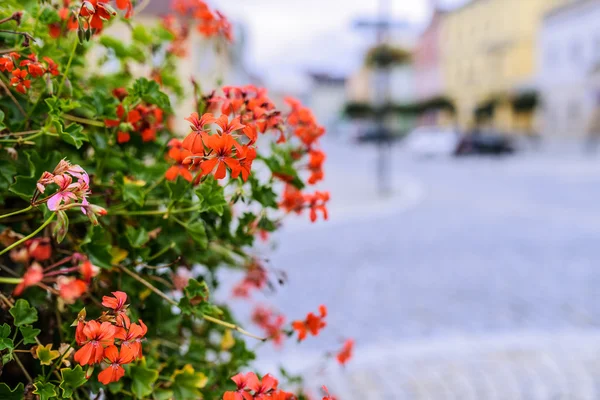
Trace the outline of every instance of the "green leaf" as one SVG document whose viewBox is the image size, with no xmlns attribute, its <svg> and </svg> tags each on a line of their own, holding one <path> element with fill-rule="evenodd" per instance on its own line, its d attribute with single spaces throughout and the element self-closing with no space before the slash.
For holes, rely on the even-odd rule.
<svg viewBox="0 0 600 400">
<path fill-rule="evenodd" d="M 168 96 L 164 93 L 160 91 L 160 87 L 157 82 L 143 78 L 138 78 L 133 85 L 131 95 L 138 97 L 148 103 L 157 105 L 160 109 L 170 109 L 170 101 Z"/>
<path fill-rule="evenodd" d="M 144 192 L 141 186 L 135 184 L 125 183 L 123 186 L 123 199 L 127 201 L 131 200 L 140 206 L 144 206 Z"/>
<path fill-rule="evenodd" d="M 170 400 L 174 397 L 174 392 L 170 390 L 158 389 L 156 389 L 153 393 L 153 399 L 156 400 Z"/>
<path fill-rule="evenodd" d="M 94 226 L 88 231 L 88 235 L 82 244 L 83 251 L 88 255 L 93 265 L 104 268 L 112 268 L 111 240 L 109 235 L 106 230 L 99 226 Z"/>
<path fill-rule="evenodd" d="M 57 350 L 52 350 L 52 343 L 50 343 L 45 346 L 39 345 L 36 348 L 36 356 L 40 361 L 41 365 L 52 365 L 53 360 L 57 359 L 60 355 L 60 352 Z"/>
<path fill-rule="evenodd" d="M 195 312 L 200 310 L 197 306 L 207 302 L 210 294 L 209 289 L 205 281 L 200 282 L 194 279 L 190 279 L 187 285 L 184 290 L 184 296 L 179 303 L 179 307 L 184 314 L 189 315 Z"/>
<path fill-rule="evenodd" d="M 44 7 L 39 17 L 39 22 L 44 24 L 46 25 L 59 22 L 61 21 L 61 19 L 57 12 L 54 8 L 48 7 Z"/>
<path fill-rule="evenodd" d="M 29 305 L 28 301 L 23 299 L 18 299 L 13 307 L 9 311 L 14 319 L 14 325 L 18 327 L 25 325 L 29 325 L 37 321 L 38 317 L 37 310 Z"/>
<path fill-rule="evenodd" d="M 48 382 L 44 383 L 40 382 L 36 382 L 34 385 L 35 389 L 32 393 L 39 395 L 40 400 L 48 400 L 54 398 L 58 396 L 55 385 Z"/>
<path fill-rule="evenodd" d="M 14 344 L 13 340 L 9 337 L 11 330 L 10 326 L 8 324 L 4 323 L 0 328 L 0 351 L 7 349 L 12 350 L 14 349 Z"/>
<path fill-rule="evenodd" d="M 199 390 L 206 386 L 208 379 L 203 373 L 194 371 L 193 367 L 189 363 L 181 369 L 175 371 L 172 377 L 173 386 L 171 386 L 175 400 L 194 400 L 200 398 L 201 394 Z"/>
<path fill-rule="evenodd" d="M 179 176 L 176 181 L 167 181 L 167 187 L 169 194 L 169 199 L 176 201 L 181 200 L 182 197 L 190 190 L 191 186 L 189 182 Z"/>
<path fill-rule="evenodd" d="M 79 364 L 72 369 L 70 368 L 65 368 L 61 369 L 61 373 L 62 379 L 59 387 L 62 389 L 62 398 L 71 398 L 75 389 L 85 384 L 88 381 L 85 377 L 85 372 Z"/>
<path fill-rule="evenodd" d="M 2 130 L 6 128 L 5 123 L 4 125 L 4 120 L 5 116 L 4 112 L 0 110 L 0 130 Z"/>
<path fill-rule="evenodd" d="M 129 57 L 129 52 L 126 46 L 121 39 L 105 35 L 101 35 L 99 39 L 100 44 L 104 46 L 113 50 L 116 57 L 121 59 Z"/>
<path fill-rule="evenodd" d="M 187 231 L 190 236 L 202 249 L 206 249 L 208 245 L 208 240 L 203 220 L 199 220 L 187 224 L 186 227 Z"/>
<path fill-rule="evenodd" d="M 59 132 L 59 135 L 63 141 L 70 144 L 74 146 L 78 149 L 83 145 L 83 142 L 89 141 L 87 135 L 83 133 L 83 127 L 77 123 L 73 123 L 65 128 L 63 132 Z"/>
<path fill-rule="evenodd" d="M 0 399 L 5 400 L 22 400 L 24 395 L 24 387 L 23 383 L 19 383 L 12 391 L 6 383 L 0 383 Z"/>
<path fill-rule="evenodd" d="M 133 29 L 132 34 L 132 38 L 137 41 L 142 43 L 143 44 L 148 45 L 152 44 L 153 40 L 151 33 L 141 24 L 137 24 Z"/>
<path fill-rule="evenodd" d="M 210 176 L 200 185 L 199 185 L 195 192 L 202 202 L 202 207 L 204 211 L 214 211 L 219 215 L 223 215 L 224 208 L 227 204 L 227 201 L 225 200 L 223 188 L 219 184 L 212 176 Z"/>
<path fill-rule="evenodd" d="M 127 238 L 131 244 L 133 248 L 139 248 L 148 242 L 150 238 L 147 231 L 143 227 L 138 229 L 131 226 L 127 226 L 125 234 Z"/>
<path fill-rule="evenodd" d="M 153 392 L 153 388 L 154 384 L 158 378 L 159 374 L 158 370 L 152 369 L 146 367 L 145 363 L 138 365 L 132 365 L 129 371 L 129 375 L 132 380 L 132 392 L 139 398 L 143 398 L 149 395 Z"/>
<path fill-rule="evenodd" d="M 36 329 L 30 326 L 20 326 L 19 329 L 23 337 L 24 342 L 22 343 L 27 344 L 33 344 L 37 343 L 35 339 L 41 333 L 41 329 Z"/>
</svg>

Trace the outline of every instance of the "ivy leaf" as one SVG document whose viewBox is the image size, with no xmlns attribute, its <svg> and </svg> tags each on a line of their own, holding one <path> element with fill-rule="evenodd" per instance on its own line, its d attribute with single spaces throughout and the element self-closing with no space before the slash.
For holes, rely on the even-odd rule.
<svg viewBox="0 0 600 400">
<path fill-rule="evenodd" d="M 13 340 L 9 337 L 11 330 L 10 326 L 8 324 L 4 323 L 0 328 L 0 351 L 7 349 L 12 350 L 14 349 L 14 344 Z"/>
<path fill-rule="evenodd" d="M 153 388 L 154 384 L 158 378 L 159 374 L 158 370 L 151 369 L 146 366 L 144 361 L 141 365 L 132 365 L 129 371 L 129 375 L 132 380 L 132 392 L 139 398 L 143 398 L 149 395 L 153 392 Z"/>
<path fill-rule="evenodd" d="M 39 382 L 34 383 L 35 391 L 34 389 L 33 393 L 39 395 L 39 400 L 48 400 L 54 398 L 58 396 L 55 385 L 48 382 L 44 383 L 37 381 Z"/>
<path fill-rule="evenodd" d="M 113 256 L 111 253 L 111 239 L 105 230 L 98 226 L 94 226 L 88 231 L 88 235 L 85 239 L 82 248 L 89 257 L 93 265 L 104 268 L 112 268 L 112 260 Z"/>
<path fill-rule="evenodd" d="M 190 236 L 202 249 L 206 249 L 208 245 L 208 240 L 203 220 L 199 220 L 186 224 L 187 231 Z"/>
<path fill-rule="evenodd" d="M 29 305 L 28 300 L 20 299 L 16 301 L 15 305 L 11 308 L 9 312 L 13 316 L 14 320 L 14 325 L 18 327 L 20 326 L 29 325 L 37 321 L 38 319 L 38 315 L 37 310 Z"/>
<path fill-rule="evenodd" d="M 62 398 L 71 398 L 75 389 L 85 384 L 88 381 L 85 377 L 85 372 L 79 364 L 74 368 L 65 368 L 61 369 L 61 373 L 62 379 L 59 387 L 62 389 Z"/>
<path fill-rule="evenodd" d="M 6 129 L 6 126 L 4 124 L 4 120 L 5 116 L 4 112 L 0 110 L 0 130 Z"/>
<path fill-rule="evenodd" d="M 211 175 L 197 188 L 195 192 L 202 202 L 202 208 L 206 211 L 214 211 L 219 215 L 223 215 L 224 208 L 227 204 L 227 201 L 225 200 L 223 188 L 219 184 Z"/>
<path fill-rule="evenodd" d="M 20 326 L 19 329 L 23 337 L 24 342 L 22 343 L 27 344 L 33 344 L 37 343 L 35 339 L 41 333 L 41 329 L 36 329 L 30 326 Z"/>
<path fill-rule="evenodd" d="M 53 361 L 60 356 L 60 352 L 57 350 L 52 350 L 52 343 L 50 343 L 45 346 L 40 345 L 36 347 L 36 355 L 42 365 L 51 365 Z"/>
<path fill-rule="evenodd" d="M 78 149 L 82 146 L 84 141 L 88 142 L 89 140 L 86 134 L 83 133 L 83 127 L 77 123 L 73 123 L 65 128 L 63 132 L 59 132 L 59 135 L 63 141 L 70 144 L 74 146 Z"/>
<path fill-rule="evenodd" d="M 148 242 L 150 238 L 147 231 L 142 227 L 138 229 L 131 226 L 127 226 L 125 234 L 127 238 L 131 244 L 133 248 L 139 248 Z"/>
<path fill-rule="evenodd" d="M 168 96 L 164 93 L 160 91 L 160 87 L 157 82 L 143 78 L 138 78 L 133 85 L 131 93 L 132 96 L 136 96 L 148 103 L 157 105 L 160 108 L 164 110 L 170 108 L 170 101 Z"/>
<path fill-rule="evenodd" d="M 24 387 L 23 383 L 19 383 L 12 391 L 6 383 L 0 383 L 0 399 L 5 400 L 22 400 L 24 395 Z"/>
<path fill-rule="evenodd" d="M 190 364 L 187 364 L 181 369 L 174 372 L 171 378 L 173 384 L 171 387 L 173 390 L 173 396 L 175 400 L 194 400 L 200 398 L 201 394 L 199 390 L 206 386 L 208 379 L 202 372 L 196 372 Z"/>
</svg>

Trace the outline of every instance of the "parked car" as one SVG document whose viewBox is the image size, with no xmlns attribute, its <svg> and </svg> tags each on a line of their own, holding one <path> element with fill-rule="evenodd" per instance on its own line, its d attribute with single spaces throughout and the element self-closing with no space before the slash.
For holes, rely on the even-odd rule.
<svg viewBox="0 0 600 400">
<path fill-rule="evenodd" d="M 374 127 L 356 136 L 357 142 L 362 144 L 367 143 L 391 143 L 399 138 L 400 136 L 389 131 L 378 127 Z"/>
<path fill-rule="evenodd" d="M 409 152 L 422 157 L 447 156 L 453 155 L 457 149 L 461 139 L 460 133 L 456 129 L 449 127 L 427 126 L 417 128 L 410 132 L 404 140 L 404 146 Z"/>
<path fill-rule="evenodd" d="M 514 140 L 507 135 L 496 132 L 490 132 L 475 131 L 463 136 L 455 152 L 457 156 L 475 154 L 504 155 L 513 153 L 516 149 Z"/>
</svg>

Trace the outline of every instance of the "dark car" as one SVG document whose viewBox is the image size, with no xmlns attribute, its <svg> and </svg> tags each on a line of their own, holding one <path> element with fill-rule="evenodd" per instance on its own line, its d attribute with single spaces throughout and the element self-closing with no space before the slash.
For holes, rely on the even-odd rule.
<svg viewBox="0 0 600 400">
<path fill-rule="evenodd" d="M 493 132 L 485 132 L 475 131 L 463 136 L 457 147 L 455 154 L 456 156 L 475 154 L 500 155 L 512 154 L 515 150 L 515 145 L 513 139 L 504 134 Z"/>
</svg>

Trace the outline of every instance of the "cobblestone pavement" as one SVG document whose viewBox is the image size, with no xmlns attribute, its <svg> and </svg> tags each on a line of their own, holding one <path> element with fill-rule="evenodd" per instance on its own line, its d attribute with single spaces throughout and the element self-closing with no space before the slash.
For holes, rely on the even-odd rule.
<svg viewBox="0 0 600 400">
<path fill-rule="evenodd" d="M 329 384 L 342 400 L 372 399 L 600 399 L 600 194 L 600 160 L 573 153 L 559 158 L 542 153 L 524 154 L 505 159 L 415 160 L 400 151 L 392 152 L 395 195 L 380 200 L 374 192 L 375 152 L 371 147 L 356 148 L 329 142 L 328 181 L 323 184 L 332 191 L 331 221 L 312 225 L 302 219 L 293 221 L 275 238 L 279 246 L 272 252 L 265 250 L 272 267 L 286 270 L 290 281 L 275 293 L 262 296 L 255 302 L 275 305 L 291 319 L 302 317 L 322 303 L 329 306 L 328 328 L 317 338 L 311 337 L 298 346 L 290 340 L 281 351 L 274 350 L 270 345 L 258 348 L 265 370 L 281 362 L 300 372 L 321 378 L 310 381 Z M 338 349 L 343 338 L 356 339 L 356 357 L 345 370 L 331 363 L 320 372 L 319 354 Z M 248 305 L 240 303 L 236 313 L 248 324 Z"/>
</svg>

